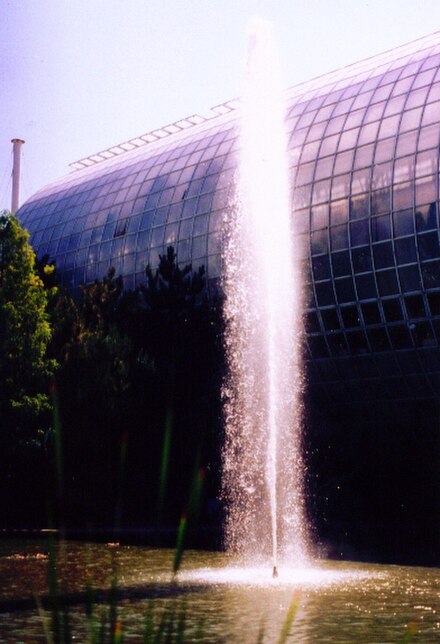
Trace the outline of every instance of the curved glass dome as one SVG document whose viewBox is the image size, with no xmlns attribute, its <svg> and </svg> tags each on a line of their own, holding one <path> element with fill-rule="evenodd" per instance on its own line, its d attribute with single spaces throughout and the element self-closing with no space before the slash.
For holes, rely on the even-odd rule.
<svg viewBox="0 0 440 644">
<path fill-rule="evenodd" d="M 438 185 L 440 120 L 440 34 L 436 34 L 298 86 L 287 92 L 287 124 L 293 194 L 292 213 L 299 223 L 304 270 L 308 287 L 307 329 L 314 388 L 329 399 L 344 392 L 344 383 L 349 382 L 351 400 L 415 398 L 434 399 L 439 395 L 440 286 L 439 205 Z M 222 225 L 224 213 L 233 194 L 238 141 L 234 103 L 223 105 L 225 113 L 196 124 L 195 117 L 81 161 L 83 168 L 40 190 L 16 213 L 31 235 L 31 241 L 39 257 L 47 253 L 55 262 L 64 282 L 70 289 L 104 275 L 111 265 L 122 275 L 127 289 L 143 281 L 145 265 L 157 265 L 159 256 L 169 244 L 176 247 L 180 263 L 204 264 L 210 281 L 221 276 Z"/>
</svg>

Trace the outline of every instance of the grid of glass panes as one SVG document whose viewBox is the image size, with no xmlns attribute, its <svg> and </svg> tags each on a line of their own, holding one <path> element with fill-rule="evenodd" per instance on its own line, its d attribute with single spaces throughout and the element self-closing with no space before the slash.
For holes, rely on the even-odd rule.
<svg viewBox="0 0 440 644">
<path fill-rule="evenodd" d="M 122 274 L 127 289 L 143 280 L 146 264 L 156 266 L 160 255 L 169 244 L 175 246 L 181 263 L 192 261 L 194 267 L 204 264 L 211 277 L 218 277 L 221 269 L 221 229 L 223 213 L 228 202 L 234 168 L 234 151 L 235 139 L 231 125 L 226 127 L 212 124 L 196 135 L 180 137 L 178 143 L 155 146 L 154 150 L 145 148 L 110 165 L 104 164 L 75 174 L 69 183 L 63 182 L 58 190 L 49 187 L 38 194 L 20 210 L 20 218 L 31 233 L 31 241 L 41 256 L 47 253 L 56 263 L 66 285 L 73 288 L 82 283 L 104 276 L 110 266 L 114 266 L 118 274 Z"/>
<path fill-rule="evenodd" d="M 431 46 L 415 53 L 360 81 L 354 77 L 351 84 L 295 104 L 290 111 L 292 168 L 295 175 L 295 214 L 303 236 L 305 274 L 309 274 L 309 337 L 317 381 L 339 387 L 339 380 L 359 378 L 361 398 L 367 396 L 364 383 L 370 379 L 370 393 L 374 398 L 387 370 L 391 386 L 381 388 L 381 396 L 433 396 L 433 373 L 440 371 L 440 362 L 434 358 L 432 349 L 440 339 L 439 313 L 440 257 L 438 230 L 438 150 L 440 127 L 440 46 Z M 389 349 L 398 350 L 390 362 Z M 349 356 L 358 356 L 355 364 Z M 337 393 L 327 386 L 330 395 Z M 360 369 L 353 372 L 353 363 Z"/>
<path fill-rule="evenodd" d="M 405 47 L 398 58 L 391 53 L 326 76 L 290 93 L 287 124 L 294 191 L 294 213 L 309 289 L 308 316 L 310 350 L 314 358 L 315 381 L 325 383 L 329 394 L 346 378 L 370 382 L 372 393 L 378 385 L 377 377 L 389 376 L 392 390 L 397 380 L 404 396 L 408 391 L 432 394 L 432 373 L 440 371 L 431 351 L 440 338 L 439 318 L 440 264 L 438 221 L 438 149 L 440 130 L 440 45 L 431 38 L 420 41 L 420 48 Z M 111 265 L 123 276 L 128 289 L 143 280 L 146 263 L 155 266 L 166 245 L 175 245 L 181 263 L 204 264 L 210 277 L 217 278 L 221 273 L 222 217 L 233 189 L 237 140 L 233 116 L 217 119 L 179 135 L 77 173 L 39 193 L 20 210 L 20 217 L 32 234 L 31 240 L 40 255 L 47 253 L 54 259 L 68 287 L 103 276 Z M 353 355 L 359 371 L 353 372 Z"/>
</svg>

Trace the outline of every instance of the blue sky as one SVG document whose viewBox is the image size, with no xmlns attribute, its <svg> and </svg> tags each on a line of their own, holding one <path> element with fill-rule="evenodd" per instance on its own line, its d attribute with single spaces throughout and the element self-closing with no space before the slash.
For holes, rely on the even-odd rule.
<svg viewBox="0 0 440 644">
<path fill-rule="evenodd" d="M 10 140 L 14 137 L 24 138 L 22 201 L 50 181 L 68 172 L 68 163 L 194 113 L 206 114 L 210 107 L 240 95 L 240 69 L 246 45 L 246 23 L 254 13 L 272 22 L 278 42 L 286 87 L 431 33 L 440 29 L 440 6 L 437 0 L 238 0 L 43 0 L 0 0 L 0 208 L 10 206 L 12 154 Z"/>
</svg>

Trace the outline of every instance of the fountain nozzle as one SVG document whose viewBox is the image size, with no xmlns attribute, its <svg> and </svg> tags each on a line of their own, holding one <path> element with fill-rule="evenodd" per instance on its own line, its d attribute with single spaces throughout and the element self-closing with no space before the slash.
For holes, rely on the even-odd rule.
<svg viewBox="0 0 440 644">
<path fill-rule="evenodd" d="M 278 577 L 278 573 L 277 568 L 276 566 L 273 566 L 273 571 L 272 576 L 273 578 L 277 578 Z"/>
</svg>

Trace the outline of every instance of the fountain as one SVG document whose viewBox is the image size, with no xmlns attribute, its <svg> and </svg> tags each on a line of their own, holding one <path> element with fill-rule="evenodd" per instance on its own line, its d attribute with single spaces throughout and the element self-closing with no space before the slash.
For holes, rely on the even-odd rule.
<svg viewBox="0 0 440 644">
<path fill-rule="evenodd" d="M 228 371 L 223 390 L 225 417 L 225 442 L 223 452 L 223 496 L 227 509 L 225 543 L 227 549 L 241 554 L 249 561 L 272 562 L 273 577 L 278 576 L 278 558 L 296 566 L 308 560 L 303 490 L 303 464 L 301 456 L 301 393 L 303 377 L 300 346 L 301 332 L 302 288 L 293 240 L 291 205 L 284 125 L 284 102 L 271 26 L 259 19 L 253 19 L 250 23 L 244 87 L 241 106 L 241 148 L 235 201 L 228 215 L 224 278 L 226 334 L 225 341 Z"/>
</svg>

